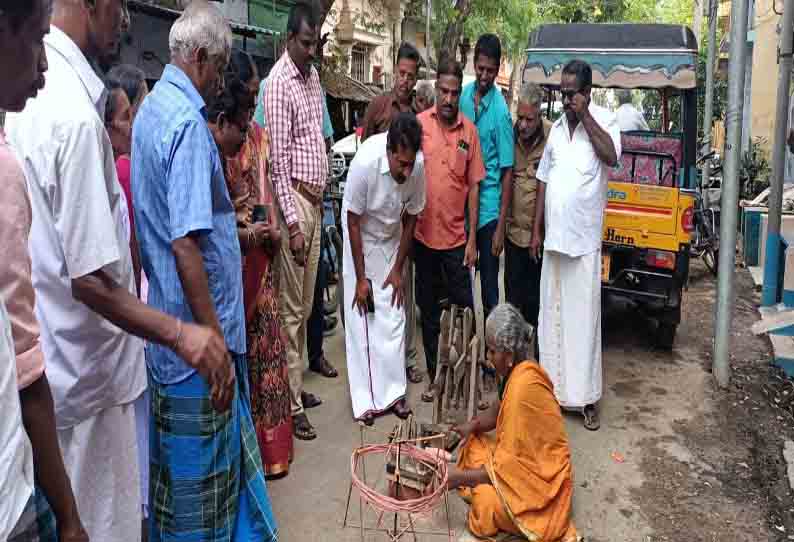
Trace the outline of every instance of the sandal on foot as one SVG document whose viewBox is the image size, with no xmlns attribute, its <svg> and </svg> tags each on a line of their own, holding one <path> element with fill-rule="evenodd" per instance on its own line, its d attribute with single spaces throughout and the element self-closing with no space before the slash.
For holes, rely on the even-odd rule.
<svg viewBox="0 0 794 542">
<path fill-rule="evenodd" d="M 582 410 L 582 414 L 584 418 L 584 427 L 591 431 L 597 431 L 600 427 L 600 421 L 598 411 L 594 405 L 586 405 Z"/>
<path fill-rule="evenodd" d="M 408 418 L 412 412 L 411 408 L 406 403 L 405 398 L 396 403 L 392 408 L 393 413 L 399 418 L 404 420 Z"/>
<path fill-rule="evenodd" d="M 408 367 L 406 370 L 406 374 L 408 381 L 412 383 L 417 384 L 422 382 L 424 377 L 420 371 L 415 367 Z"/>
<path fill-rule="evenodd" d="M 317 434 L 314 428 L 309 421 L 305 413 L 304 413 L 293 416 L 293 431 L 295 438 L 308 441 L 317 438 Z"/>
<path fill-rule="evenodd" d="M 309 409 L 314 408 L 322 404 L 322 400 L 317 396 L 313 394 L 303 391 L 305 392 L 301 392 L 301 402 L 304 408 L 305 409 Z"/>
<path fill-rule="evenodd" d="M 338 377 L 338 372 L 323 356 L 319 362 L 310 366 L 310 370 L 319 374 L 327 378 L 334 378 Z"/>
<path fill-rule="evenodd" d="M 432 403 L 435 399 L 435 394 L 432 388 L 433 387 L 428 387 L 427 389 L 423 391 L 421 395 L 421 399 L 423 402 Z"/>
</svg>

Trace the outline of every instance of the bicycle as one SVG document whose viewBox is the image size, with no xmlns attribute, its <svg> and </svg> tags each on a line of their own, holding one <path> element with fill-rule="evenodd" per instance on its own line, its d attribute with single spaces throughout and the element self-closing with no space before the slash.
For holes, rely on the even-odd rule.
<svg viewBox="0 0 794 542">
<path fill-rule="evenodd" d="M 329 152 L 329 173 L 327 185 L 323 197 L 323 210 L 325 214 L 326 204 L 333 215 L 334 223 L 323 226 L 323 233 L 321 240 L 320 257 L 325 258 L 329 265 L 329 274 L 338 276 L 338 280 L 334 289 L 328 280 L 324 288 L 324 310 L 326 314 L 332 314 L 340 309 L 340 320 L 344 327 L 344 311 L 340 308 L 340 304 L 344 298 L 343 291 L 342 268 L 342 255 L 343 247 L 341 221 L 341 206 L 344 188 L 344 184 L 341 180 L 347 168 L 344 156 L 340 153 Z"/>
<path fill-rule="evenodd" d="M 696 166 L 700 167 L 707 161 L 711 161 L 711 174 L 705 184 L 701 174 L 695 196 L 695 204 L 693 212 L 693 220 L 694 230 L 692 243 L 690 249 L 690 256 L 697 258 L 701 258 L 709 271 L 716 276 L 718 272 L 719 250 L 719 196 L 714 197 L 714 192 L 718 194 L 721 189 L 721 165 L 713 150 L 697 159 Z"/>
</svg>

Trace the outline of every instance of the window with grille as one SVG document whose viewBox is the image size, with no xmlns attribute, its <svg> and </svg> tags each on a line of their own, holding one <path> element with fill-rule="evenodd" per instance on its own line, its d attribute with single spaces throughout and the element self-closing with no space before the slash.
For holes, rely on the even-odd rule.
<svg viewBox="0 0 794 542">
<path fill-rule="evenodd" d="M 363 83 L 369 83 L 369 53 L 366 46 L 356 45 L 352 47 L 351 54 L 351 77 L 356 80 Z"/>
</svg>

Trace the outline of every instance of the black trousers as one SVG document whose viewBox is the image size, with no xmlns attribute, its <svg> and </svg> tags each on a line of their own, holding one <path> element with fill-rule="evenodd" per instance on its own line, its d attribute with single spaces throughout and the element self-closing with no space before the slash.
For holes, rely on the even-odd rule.
<svg viewBox="0 0 794 542">
<path fill-rule="evenodd" d="M 505 263 L 504 284 L 507 302 L 515 306 L 521 313 L 526 321 L 537 329 L 540 302 L 540 284 L 542 261 L 536 261 L 531 257 L 528 248 L 519 247 L 506 238 L 505 243 Z"/>
<path fill-rule="evenodd" d="M 414 249 L 416 299 L 421 312 L 421 323 L 427 368 L 431 381 L 435 376 L 437 361 L 438 340 L 440 332 L 441 302 L 446 299 L 450 305 L 473 308 L 472 286 L 468 268 L 464 267 L 465 246 L 447 250 L 434 250 L 415 240 Z"/>
</svg>

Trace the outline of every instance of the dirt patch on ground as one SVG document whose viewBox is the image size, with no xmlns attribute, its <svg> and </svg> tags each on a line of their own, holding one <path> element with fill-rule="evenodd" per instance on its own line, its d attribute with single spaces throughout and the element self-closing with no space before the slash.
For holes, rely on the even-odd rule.
<svg viewBox="0 0 794 542">
<path fill-rule="evenodd" d="M 646 481 L 631 493 L 655 533 L 653 541 L 794 541 L 794 502 L 786 474 L 786 464 L 781 453 L 785 439 L 794 439 L 794 425 L 790 411 L 776 407 L 769 384 L 776 384 L 778 390 L 782 381 L 776 369 L 770 367 L 771 349 L 767 339 L 753 336 L 749 328 L 758 318 L 756 311 L 757 299 L 751 278 L 745 270 L 738 270 L 731 350 L 733 377 L 728 390 L 719 390 L 708 378 L 702 408 L 690 418 L 673 422 L 673 434 L 644 439 L 640 444 L 642 455 L 640 466 Z M 715 281 L 697 261 L 693 266 L 691 285 L 685 296 L 684 314 L 677 341 L 677 350 L 685 350 L 688 363 L 699 362 L 703 371 L 711 371 Z M 629 421 L 640 418 L 642 408 L 626 414 Z M 650 393 L 663 394 L 666 390 L 655 386 Z"/>
</svg>

